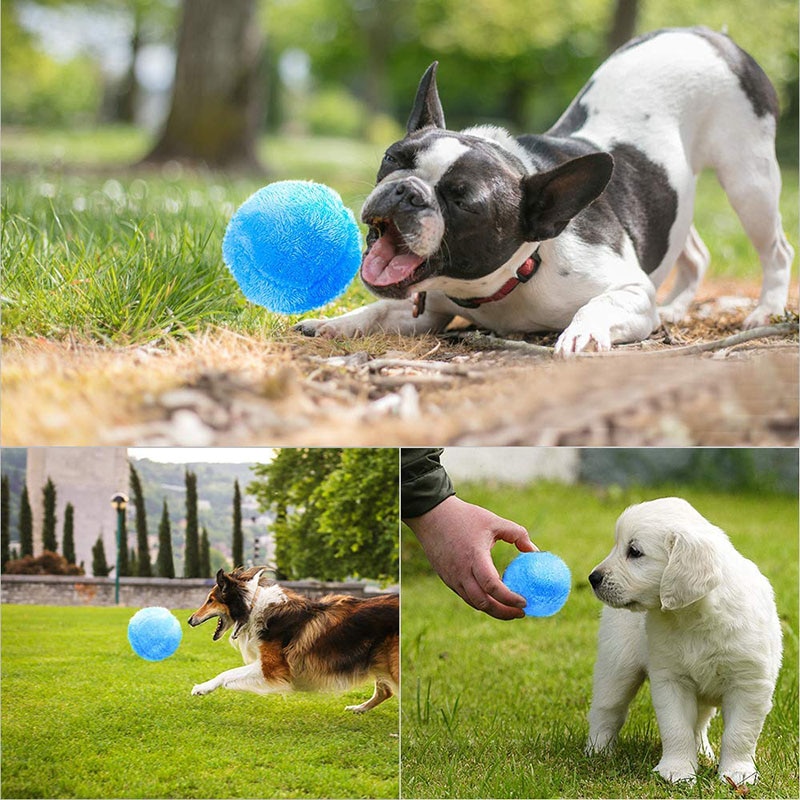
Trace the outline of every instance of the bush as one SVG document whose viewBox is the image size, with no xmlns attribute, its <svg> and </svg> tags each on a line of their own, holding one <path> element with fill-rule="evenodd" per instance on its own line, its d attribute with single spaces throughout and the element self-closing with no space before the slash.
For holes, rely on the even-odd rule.
<svg viewBox="0 0 800 800">
<path fill-rule="evenodd" d="M 10 574 L 43 575 L 83 575 L 84 571 L 81 567 L 70 563 L 61 555 L 45 550 L 39 557 L 27 556 L 20 559 L 9 561 L 6 566 L 5 573 Z"/>
</svg>

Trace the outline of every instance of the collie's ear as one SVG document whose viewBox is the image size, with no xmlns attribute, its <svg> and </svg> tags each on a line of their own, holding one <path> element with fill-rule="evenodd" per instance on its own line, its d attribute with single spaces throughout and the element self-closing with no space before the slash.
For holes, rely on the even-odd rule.
<svg viewBox="0 0 800 800">
<path fill-rule="evenodd" d="M 683 608 L 707 595 L 721 584 L 723 579 L 720 557 L 714 535 L 708 532 L 693 531 L 688 535 L 684 533 L 673 533 L 668 563 L 662 575 L 660 590 L 660 595 L 663 611 L 670 611 Z"/>
<path fill-rule="evenodd" d="M 225 572 L 221 567 L 216 574 L 216 584 L 222 593 L 229 586 L 230 582 L 229 578 Z"/>
</svg>

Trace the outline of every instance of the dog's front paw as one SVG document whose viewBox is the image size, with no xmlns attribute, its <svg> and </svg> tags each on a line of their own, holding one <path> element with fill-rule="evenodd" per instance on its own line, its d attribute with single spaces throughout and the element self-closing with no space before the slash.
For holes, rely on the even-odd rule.
<svg viewBox="0 0 800 800">
<path fill-rule="evenodd" d="M 556 357 L 566 358 L 582 352 L 604 352 L 611 350 L 611 342 L 610 331 L 606 328 L 585 328 L 580 325 L 571 324 L 561 335 L 556 342 L 554 353 Z"/>
<path fill-rule="evenodd" d="M 349 705 L 345 707 L 345 710 L 351 712 L 355 714 L 362 714 L 364 713 L 369 709 L 366 707 L 366 703 L 358 705 Z"/>
<path fill-rule="evenodd" d="M 192 696 L 202 696 L 208 694 L 213 691 L 216 687 L 213 682 L 209 681 L 204 683 L 195 685 L 192 690 L 191 693 Z"/>
<path fill-rule="evenodd" d="M 730 785 L 733 784 L 737 787 L 747 784 L 754 784 L 758 782 L 759 774 L 753 762 L 741 762 L 719 767 L 719 780 Z"/>
<path fill-rule="evenodd" d="M 293 329 L 301 333 L 305 336 L 312 337 L 318 337 L 331 338 L 335 335 L 328 324 L 329 320 L 319 319 L 307 319 L 301 321 L 293 326 Z"/>
<path fill-rule="evenodd" d="M 604 731 L 596 734 L 590 734 L 584 749 L 584 753 L 588 756 L 599 755 L 606 755 L 610 753 L 616 741 L 616 735 L 608 731 Z"/>
<path fill-rule="evenodd" d="M 657 773 L 666 781 L 672 783 L 695 783 L 696 777 L 694 765 L 690 761 L 668 760 L 662 759 L 653 771 Z"/>
<path fill-rule="evenodd" d="M 784 308 L 760 305 L 744 319 L 743 328 L 747 330 L 768 325 L 770 324 L 772 316 L 782 316 L 785 312 Z"/>
</svg>

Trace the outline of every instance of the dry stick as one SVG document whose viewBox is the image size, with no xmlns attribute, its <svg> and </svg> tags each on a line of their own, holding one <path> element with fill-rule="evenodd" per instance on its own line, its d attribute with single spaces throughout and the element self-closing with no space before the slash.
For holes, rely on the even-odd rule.
<svg viewBox="0 0 800 800">
<path fill-rule="evenodd" d="M 626 356 L 632 353 L 647 355 L 683 355 L 714 351 L 731 347 L 757 339 L 783 336 L 798 332 L 798 323 L 788 322 L 774 325 L 760 327 L 738 333 L 722 339 L 708 342 L 692 344 L 669 349 L 649 350 L 630 349 L 605 352 L 585 352 L 572 354 L 579 357 L 597 357 Z M 501 339 L 477 332 L 469 332 L 465 334 L 448 334 L 452 338 L 459 338 L 464 341 L 498 349 L 519 350 L 537 355 L 553 355 L 553 348 L 533 344 L 523 341 Z"/>
</svg>

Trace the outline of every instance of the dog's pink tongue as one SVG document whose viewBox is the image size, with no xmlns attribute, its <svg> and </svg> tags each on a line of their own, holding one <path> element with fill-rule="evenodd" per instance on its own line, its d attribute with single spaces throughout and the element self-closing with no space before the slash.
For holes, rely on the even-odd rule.
<svg viewBox="0 0 800 800">
<path fill-rule="evenodd" d="M 400 282 L 410 276 L 423 263 L 425 259 L 412 253 L 404 253 L 398 254 L 393 235 L 387 233 L 380 237 L 372 246 L 363 259 L 361 270 L 362 277 L 367 284 L 374 286 L 389 286 Z"/>
</svg>

